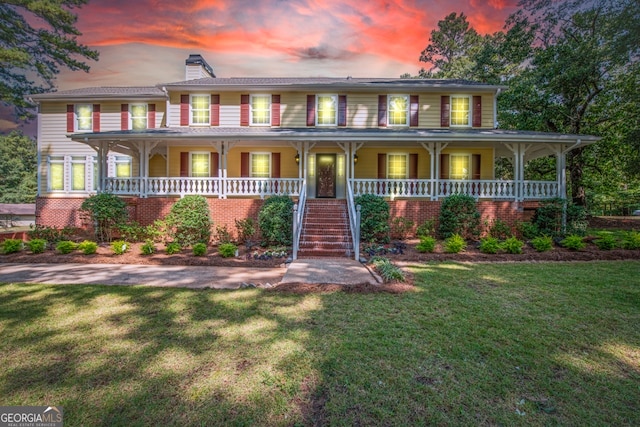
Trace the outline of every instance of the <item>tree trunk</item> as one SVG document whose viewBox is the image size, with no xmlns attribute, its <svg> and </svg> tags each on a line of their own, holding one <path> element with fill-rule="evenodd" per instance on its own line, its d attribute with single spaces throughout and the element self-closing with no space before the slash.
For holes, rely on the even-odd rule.
<svg viewBox="0 0 640 427">
<path fill-rule="evenodd" d="M 576 205 L 586 207 L 586 196 L 583 184 L 583 166 L 582 155 L 585 147 L 579 147 L 569 152 L 567 158 L 567 168 L 569 169 L 570 185 L 572 201 Z"/>
</svg>

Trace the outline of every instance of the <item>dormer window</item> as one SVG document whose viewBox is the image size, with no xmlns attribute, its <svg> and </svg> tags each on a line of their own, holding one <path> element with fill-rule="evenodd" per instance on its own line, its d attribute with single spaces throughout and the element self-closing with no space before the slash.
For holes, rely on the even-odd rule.
<svg viewBox="0 0 640 427">
<path fill-rule="evenodd" d="M 388 95 L 388 126 L 408 126 L 409 124 L 408 120 L 409 116 L 409 95 Z"/>
<path fill-rule="evenodd" d="M 210 125 L 210 95 L 198 95 L 194 94 L 190 96 L 191 113 L 190 122 L 191 125 Z"/>
<path fill-rule="evenodd" d="M 271 95 L 251 95 L 251 99 L 250 103 L 251 107 L 250 111 L 251 117 L 251 124 L 258 126 L 264 125 L 266 126 L 271 125 Z"/>
<path fill-rule="evenodd" d="M 451 96 L 450 124 L 452 127 L 456 126 L 467 127 L 471 126 L 471 96 Z"/>
<path fill-rule="evenodd" d="M 337 126 L 338 100 L 338 95 L 317 95 L 317 110 L 316 125 L 321 126 Z"/>
<path fill-rule="evenodd" d="M 75 106 L 76 126 L 75 131 L 93 131 L 93 108 L 92 104 L 76 104 Z"/>
</svg>

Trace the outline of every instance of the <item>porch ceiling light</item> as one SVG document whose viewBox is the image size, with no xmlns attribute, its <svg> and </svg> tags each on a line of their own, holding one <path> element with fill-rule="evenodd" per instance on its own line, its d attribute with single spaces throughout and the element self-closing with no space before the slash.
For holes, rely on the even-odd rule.
<svg viewBox="0 0 640 427">
<path fill-rule="evenodd" d="M 353 159 L 353 163 L 356 164 L 357 164 L 358 160 L 358 155 L 356 154 L 354 154 Z"/>
</svg>

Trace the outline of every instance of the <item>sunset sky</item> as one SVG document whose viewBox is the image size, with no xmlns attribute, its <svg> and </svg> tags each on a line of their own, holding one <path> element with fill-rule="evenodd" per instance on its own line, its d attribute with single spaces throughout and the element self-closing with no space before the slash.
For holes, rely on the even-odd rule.
<svg viewBox="0 0 640 427">
<path fill-rule="evenodd" d="M 100 51 L 99 62 L 89 62 L 91 73 L 62 71 L 57 80 L 58 90 L 90 86 L 152 85 L 159 83 L 184 80 L 184 61 L 190 53 L 201 53 L 219 77 L 336 76 L 373 77 L 398 77 L 404 73 L 416 74 L 423 65 L 418 59 L 438 21 L 451 12 L 464 12 L 475 29 L 482 33 L 490 33 L 501 30 L 507 16 L 517 10 L 517 0 L 194 0 L 174 0 L 170 2 L 154 0 L 90 0 L 88 4 L 74 11 L 78 16 L 77 28 L 83 33 L 79 41 Z"/>
</svg>

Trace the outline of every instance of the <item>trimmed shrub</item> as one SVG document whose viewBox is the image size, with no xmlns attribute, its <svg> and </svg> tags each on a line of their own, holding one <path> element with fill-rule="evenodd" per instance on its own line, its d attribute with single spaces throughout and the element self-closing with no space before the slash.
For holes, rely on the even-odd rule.
<svg viewBox="0 0 640 427">
<path fill-rule="evenodd" d="M 56 249 L 59 253 L 64 254 L 68 254 L 76 250 L 77 249 L 77 245 L 74 241 L 64 240 L 66 241 L 61 241 L 56 244 Z"/>
<path fill-rule="evenodd" d="M 80 210 L 87 213 L 95 229 L 96 240 L 103 242 L 108 242 L 112 240 L 113 233 L 119 225 L 124 224 L 128 218 L 128 214 L 125 202 L 117 196 L 107 193 L 101 193 L 89 197 L 83 201 Z"/>
<path fill-rule="evenodd" d="M 172 242 L 167 244 L 165 249 L 166 253 L 166 254 L 171 255 L 180 253 L 182 251 L 182 247 L 179 243 L 175 242 Z"/>
<path fill-rule="evenodd" d="M 519 222 L 516 226 L 517 231 L 520 236 L 525 239 L 533 239 L 541 235 L 537 225 L 530 222 Z"/>
<path fill-rule="evenodd" d="M 551 250 L 553 247 L 553 239 L 549 236 L 538 236 L 531 240 L 531 244 L 536 251 L 541 252 L 545 252 Z"/>
<path fill-rule="evenodd" d="M 366 242 L 372 242 L 387 243 L 390 241 L 389 236 L 390 227 L 389 226 L 389 205 L 382 197 L 371 194 L 364 194 L 355 198 L 355 205 L 361 205 L 361 220 L 360 229 L 361 241 Z"/>
<path fill-rule="evenodd" d="M 385 282 L 398 281 L 405 281 L 405 275 L 403 271 L 392 263 L 388 258 L 381 257 L 375 256 L 370 261 L 373 266 L 378 273 L 382 277 Z"/>
<path fill-rule="evenodd" d="M 489 226 L 488 230 L 488 234 L 493 237 L 499 240 L 503 240 L 507 239 L 513 235 L 512 229 L 506 222 L 499 219 L 495 219 Z"/>
<path fill-rule="evenodd" d="M 291 245 L 292 241 L 293 213 L 293 208 L 294 204 L 290 197 L 286 196 L 273 196 L 266 199 L 259 213 L 258 218 L 259 225 L 262 236 L 262 245 L 265 246 L 273 245 L 278 246 L 286 246 Z"/>
<path fill-rule="evenodd" d="M 156 252 L 156 248 L 153 241 L 151 240 L 146 240 L 144 244 L 141 246 L 140 251 L 141 249 L 141 254 L 146 255 L 151 255 Z"/>
<path fill-rule="evenodd" d="M 466 249 L 466 242 L 464 238 L 458 234 L 455 234 L 445 239 L 444 244 L 444 248 L 446 253 L 458 253 Z"/>
<path fill-rule="evenodd" d="M 522 249 L 525 243 L 514 237 L 510 237 L 500 244 L 500 248 L 507 253 L 512 254 L 522 254 Z"/>
<path fill-rule="evenodd" d="M 209 243 L 211 236 L 212 221 L 210 217 L 208 204 L 205 197 L 198 195 L 187 195 L 180 199 L 172 206 L 169 214 L 165 219 L 169 235 L 172 241 L 176 242 L 182 247 L 191 246 L 196 243 Z"/>
<path fill-rule="evenodd" d="M 252 240 L 256 233 L 256 224 L 253 218 L 248 218 L 244 219 L 235 219 L 235 226 L 237 231 L 238 237 L 238 242 L 243 244 L 248 241 Z"/>
<path fill-rule="evenodd" d="M 451 195 L 444 199 L 442 203 L 439 218 L 439 233 L 441 237 L 446 239 L 456 234 L 460 235 L 464 239 L 476 239 L 480 233 L 480 216 L 475 199 L 469 195 Z"/>
<path fill-rule="evenodd" d="M 2 252 L 5 254 L 9 254 L 18 252 L 22 250 L 24 246 L 23 240 L 19 239 L 7 239 L 2 242 Z"/>
<path fill-rule="evenodd" d="M 111 244 L 111 248 L 114 254 L 119 255 L 121 255 L 128 251 L 129 247 L 128 243 L 122 240 L 116 240 L 118 241 L 113 241 Z"/>
<path fill-rule="evenodd" d="M 30 230 L 26 232 L 29 239 L 41 239 L 46 241 L 52 244 L 56 244 L 60 241 L 64 240 L 68 240 L 75 233 L 75 229 L 71 227 L 67 227 L 61 228 L 45 226 L 36 224 L 35 226 L 30 226 Z"/>
<path fill-rule="evenodd" d="M 224 258 L 234 257 L 237 250 L 238 249 L 236 245 L 232 243 L 224 243 L 218 246 L 218 251 L 220 255 Z"/>
<path fill-rule="evenodd" d="M 78 243 L 77 249 L 84 253 L 82 254 L 89 255 L 94 254 L 97 252 L 98 244 L 95 242 L 87 240 L 82 241 L 79 245 Z"/>
<path fill-rule="evenodd" d="M 149 227 L 140 225 L 140 224 L 132 220 L 131 222 L 120 224 L 116 227 L 121 238 L 129 242 L 141 242 L 146 239 L 150 238 L 149 231 Z"/>
<path fill-rule="evenodd" d="M 420 244 L 419 242 L 416 246 L 416 250 L 419 252 L 424 253 L 428 252 L 430 253 L 434 252 L 436 244 L 436 240 L 434 237 L 428 236 L 422 236 L 420 239 Z"/>
<path fill-rule="evenodd" d="M 625 249 L 635 250 L 636 249 L 640 249 L 640 232 L 632 231 L 627 233 L 626 234 L 622 242 L 622 247 Z"/>
<path fill-rule="evenodd" d="M 408 236 L 414 225 L 414 221 L 403 217 L 395 217 L 391 223 L 391 238 L 399 240 L 405 240 Z"/>
<path fill-rule="evenodd" d="M 482 253 L 491 254 L 495 254 L 501 249 L 500 244 L 497 238 L 490 236 L 481 239 L 479 249 Z"/>
<path fill-rule="evenodd" d="M 609 250 L 613 249 L 617 247 L 617 241 L 615 237 L 610 233 L 599 233 L 598 237 L 593 243 L 601 250 Z"/>
<path fill-rule="evenodd" d="M 583 237 L 576 235 L 568 235 L 565 239 L 561 241 L 561 245 L 566 248 L 572 250 L 580 250 L 585 248 L 586 244 L 584 241 Z"/>
<path fill-rule="evenodd" d="M 27 247 L 28 245 L 30 251 L 35 254 L 42 253 L 46 250 L 47 245 L 47 241 L 43 239 L 32 239 L 27 243 Z"/>
<path fill-rule="evenodd" d="M 586 220 L 586 212 L 584 208 L 573 204 L 564 199 L 558 198 L 546 200 L 540 202 L 540 206 L 536 211 L 531 222 L 536 225 L 541 234 L 555 237 L 567 235 L 584 235 L 588 224 Z M 563 233 L 562 224 L 563 209 L 566 209 L 566 233 Z"/>
<path fill-rule="evenodd" d="M 196 256 L 202 256 L 206 255 L 207 251 L 207 247 L 206 244 L 202 243 L 197 243 L 192 247 L 192 251 L 195 257 Z"/>
<path fill-rule="evenodd" d="M 233 242 L 233 239 L 231 234 L 226 224 L 222 226 L 216 226 L 215 236 L 215 240 L 219 243 L 229 243 Z"/>
<path fill-rule="evenodd" d="M 430 236 L 434 235 L 435 231 L 435 220 L 431 219 L 430 220 L 426 220 L 416 228 L 416 236 L 417 238 L 421 238 L 425 236 Z"/>
</svg>

